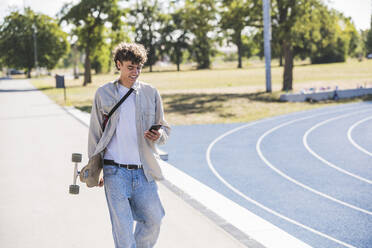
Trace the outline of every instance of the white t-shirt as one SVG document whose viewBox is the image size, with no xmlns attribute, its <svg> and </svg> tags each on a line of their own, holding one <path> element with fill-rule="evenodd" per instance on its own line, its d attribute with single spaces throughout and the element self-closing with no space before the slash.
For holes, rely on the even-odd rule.
<svg viewBox="0 0 372 248">
<path fill-rule="evenodd" d="M 139 153 L 137 137 L 135 109 L 135 103 L 136 97 L 133 91 L 129 96 L 120 106 L 116 111 L 120 111 L 118 123 L 116 130 L 112 138 L 107 147 L 105 152 L 104 159 L 108 159 L 113 160 L 117 163 L 124 164 L 141 164 Z M 130 90 L 119 83 L 119 91 L 120 99 Z"/>
</svg>

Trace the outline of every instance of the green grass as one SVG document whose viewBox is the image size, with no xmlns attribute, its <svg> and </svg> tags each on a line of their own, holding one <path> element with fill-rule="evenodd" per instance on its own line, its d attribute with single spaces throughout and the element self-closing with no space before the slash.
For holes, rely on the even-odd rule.
<svg viewBox="0 0 372 248">
<path fill-rule="evenodd" d="M 171 123 L 177 125 L 217 123 L 247 122 L 284 114 L 339 104 L 372 100 L 372 96 L 368 96 L 360 98 L 337 101 L 328 101 L 313 103 L 304 102 L 298 103 L 288 103 L 279 101 L 279 91 L 273 94 L 269 94 L 264 92 L 258 93 L 230 94 L 171 94 L 163 96 L 164 105 L 167 120 Z"/>
<path fill-rule="evenodd" d="M 145 70 L 141 75 L 140 80 L 150 83 L 158 88 L 163 98 L 167 121 L 174 125 L 181 124 L 224 123 L 251 121 L 277 115 L 298 111 L 348 102 L 371 100 L 370 97 L 359 98 L 335 102 L 331 101 L 316 103 L 284 103 L 279 101 L 281 85 L 283 67 L 276 66 L 273 62 L 272 70 L 273 94 L 265 93 L 265 71 L 264 64 L 259 61 L 246 61 L 244 69 L 235 69 L 236 63 L 227 63 L 215 65 L 213 70 L 194 70 L 188 65 L 181 67 L 181 72 L 171 71 L 175 67 L 154 67 L 154 72 L 150 73 Z M 346 63 L 338 63 L 322 65 L 315 65 L 297 64 L 294 69 L 294 92 L 304 88 L 326 86 L 345 88 L 354 88 L 358 85 L 372 85 L 372 60 L 366 60 L 362 62 L 352 60 Z M 93 75 L 93 83 L 82 88 L 82 77 L 78 80 L 66 80 L 67 101 L 64 103 L 63 89 L 55 89 L 55 83 L 53 77 L 32 79 L 33 84 L 59 104 L 73 106 L 85 111 L 90 112 L 92 100 L 97 87 L 118 77 L 118 75 L 109 74 Z"/>
<path fill-rule="evenodd" d="M 194 90 L 201 89 L 232 88 L 239 87 L 243 90 L 251 90 L 265 91 L 265 69 L 264 64 L 256 61 L 248 67 L 241 69 L 234 68 L 236 64 L 229 63 L 223 68 L 218 68 L 211 70 L 207 70 L 172 72 L 143 73 L 141 76 L 142 80 L 154 84 L 160 91 L 167 92 Z M 372 60 L 367 60 L 360 62 L 353 60 L 347 63 L 337 63 L 321 65 L 312 65 L 302 64 L 294 67 L 294 90 L 297 91 L 305 87 L 333 86 L 338 85 L 342 88 L 354 88 L 357 84 L 372 83 Z M 283 68 L 278 66 L 273 63 L 272 68 L 272 82 L 274 90 L 280 90 L 282 86 L 282 78 Z"/>
</svg>

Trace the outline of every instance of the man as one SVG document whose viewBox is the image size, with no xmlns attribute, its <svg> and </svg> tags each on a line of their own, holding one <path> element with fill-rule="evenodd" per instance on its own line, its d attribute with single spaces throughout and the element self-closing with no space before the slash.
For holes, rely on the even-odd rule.
<svg viewBox="0 0 372 248">
<path fill-rule="evenodd" d="M 163 178 L 158 162 L 159 157 L 156 151 L 155 144 L 164 144 L 169 136 L 170 128 L 164 117 L 162 102 L 158 91 L 153 87 L 138 80 L 142 67 L 147 59 L 147 54 L 145 49 L 142 45 L 133 43 L 121 43 L 114 50 L 114 62 L 120 73 L 119 79 L 101 86 L 96 92 L 92 107 L 89 132 L 88 149 L 88 155 L 91 160 L 103 159 L 103 177 L 99 181 L 99 186 L 104 187 L 112 225 L 112 231 L 116 248 L 149 248 L 154 246 L 159 235 L 161 219 L 164 215 L 164 210 L 160 201 L 155 180 L 159 180 Z M 128 92 L 130 88 L 135 89 L 112 115 L 103 130 L 103 115 L 107 115 L 120 99 Z M 154 124 L 161 124 L 159 131 L 149 129 Z M 135 219 L 136 227 L 133 234 L 133 225 Z"/>
</svg>

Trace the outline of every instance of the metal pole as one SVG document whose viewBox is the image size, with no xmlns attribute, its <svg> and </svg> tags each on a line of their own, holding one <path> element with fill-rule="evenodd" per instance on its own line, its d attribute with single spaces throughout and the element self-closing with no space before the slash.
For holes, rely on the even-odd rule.
<svg viewBox="0 0 372 248">
<path fill-rule="evenodd" d="M 271 37 L 271 27 L 270 6 L 270 0 L 263 0 L 263 10 L 264 30 L 264 48 L 266 75 L 266 92 L 272 92 L 271 85 L 271 47 L 270 43 Z"/>
<path fill-rule="evenodd" d="M 38 73 L 38 67 L 37 52 L 37 36 L 36 38 L 37 28 L 35 24 L 33 26 L 34 31 L 33 29 L 34 33 L 33 31 L 34 47 L 34 55 L 35 65 L 36 75 L 39 76 Z"/>
</svg>

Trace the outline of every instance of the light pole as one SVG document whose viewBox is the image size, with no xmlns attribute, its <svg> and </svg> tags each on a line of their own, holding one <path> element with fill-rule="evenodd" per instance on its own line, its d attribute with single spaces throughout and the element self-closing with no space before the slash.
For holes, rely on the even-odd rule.
<svg viewBox="0 0 372 248">
<path fill-rule="evenodd" d="M 33 24 L 33 31 L 34 47 L 34 55 L 35 65 L 36 75 L 39 76 L 38 69 L 37 51 L 37 38 L 36 36 L 37 32 L 37 28 L 35 24 Z"/>
<path fill-rule="evenodd" d="M 266 75 L 266 92 L 272 92 L 271 85 L 271 48 L 270 44 L 271 36 L 271 27 L 270 6 L 270 0 L 263 0 L 263 7 L 264 37 L 264 48 Z"/>
</svg>

